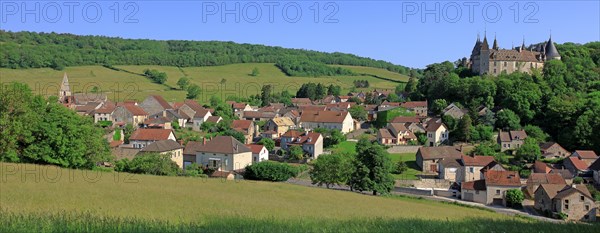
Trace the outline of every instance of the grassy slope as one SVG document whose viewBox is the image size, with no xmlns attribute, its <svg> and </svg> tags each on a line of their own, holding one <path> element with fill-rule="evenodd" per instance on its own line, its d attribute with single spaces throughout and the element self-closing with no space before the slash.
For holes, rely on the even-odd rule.
<svg viewBox="0 0 600 233">
<path fill-rule="evenodd" d="M 79 211 L 103 216 L 118 217 L 131 217 L 179 222 L 196 222 L 202 220 L 220 218 L 245 218 L 290 220 L 302 218 L 328 220 L 349 220 L 357 218 L 380 218 L 385 219 L 412 218 L 450 220 L 458 220 L 477 217 L 487 219 L 508 219 L 509 217 L 491 212 L 422 200 L 376 197 L 347 192 L 305 187 L 282 183 L 256 182 L 245 181 L 237 182 L 214 179 L 203 180 L 195 178 L 164 177 L 121 174 L 116 182 L 114 178 L 115 173 L 101 173 L 62 169 L 54 167 L 1 163 L 3 182 L 0 191 L 0 202 L 4 211 L 19 213 L 53 213 Z M 36 172 L 39 181 L 35 182 L 34 175 L 23 176 L 25 169 Z M 90 181 L 99 176 L 96 182 L 87 182 L 84 178 L 85 174 Z M 57 170 L 62 175 L 56 180 Z M 49 182 L 53 178 L 57 182 Z M 27 177 L 23 182 L 22 177 Z"/>
<path fill-rule="evenodd" d="M 72 87 L 72 91 L 77 92 L 90 91 L 92 86 L 98 86 L 104 91 L 109 92 L 109 98 L 114 100 L 133 99 L 141 100 L 152 94 L 160 94 L 169 101 L 181 100 L 185 98 L 186 91 L 172 90 L 168 87 L 177 87 L 176 83 L 179 78 L 187 75 L 194 83 L 202 86 L 203 92 L 200 101 L 205 102 L 214 94 L 223 96 L 234 95 L 246 96 L 260 93 L 261 85 L 268 84 L 274 85 L 276 93 L 287 89 L 294 94 L 303 83 L 312 82 L 340 85 L 346 93 L 353 86 L 352 81 L 357 80 L 369 80 L 371 88 L 392 89 L 398 84 L 369 76 L 304 77 L 288 77 L 272 64 L 266 63 L 247 63 L 221 66 L 180 68 L 165 66 L 117 66 L 121 68 L 136 73 L 141 73 L 146 69 L 155 69 L 167 73 L 168 79 L 165 85 L 154 84 L 143 76 L 116 71 L 99 66 L 90 66 L 68 67 L 63 71 L 56 71 L 49 68 L 16 70 L 0 68 L 0 83 L 18 81 L 27 83 L 36 90 L 42 90 L 42 94 L 55 95 L 62 79 L 63 73 L 67 72 Z M 387 74 L 386 78 L 393 79 L 401 79 L 400 75 L 381 69 L 372 68 L 354 67 L 364 73 L 371 72 L 375 75 Z M 253 77 L 248 75 L 255 66 L 261 71 L 259 77 Z M 221 86 L 221 79 L 226 79 L 225 86 Z"/>
</svg>

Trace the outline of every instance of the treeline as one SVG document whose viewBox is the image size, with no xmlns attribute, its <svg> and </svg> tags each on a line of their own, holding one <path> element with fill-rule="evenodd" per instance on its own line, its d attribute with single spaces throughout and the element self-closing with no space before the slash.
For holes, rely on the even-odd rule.
<svg viewBox="0 0 600 233">
<path fill-rule="evenodd" d="M 3 87 L 0 97 L 0 133 L 0 161 L 11 162 L 18 162 L 56 165 L 69 168 L 86 168 L 90 169 L 96 166 L 98 162 L 111 161 L 111 157 L 108 142 L 103 138 L 104 134 L 100 127 L 95 126 L 91 118 L 81 116 L 60 104 L 55 96 L 45 100 L 41 95 L 34 95 L 28 85 L 17 83 L 12 83 Z"/>
<path fill-rule="evenodd" d="M 312 61 L 307 59 L 294 59 L 288 58 L 276 62 L 275 65 L 284 73 L 289 76 L 304 76 L 302 77 L 310 76 L 314 77 L 321 76 L 333 76 L 352 75 L 356 74 L 347 69 L 339 67 L 332 67 L 325 64 L 321 62 Z"/>
<path fill-rule="evenodd" d="M 328 87 L 320 83 L 315 83 L 309 82 L 302 85 L 297 92 L 296 97 L 299 98 L 308 98 L 314 100 L 323 99 L 325 96 L 330 95 L 339 96 L 341 93 L 341 87 L 337 85 L 330 84 Z"/>
<path fill-rule="evenodd" d="M 2 46 L 0 60 L 0 67 L 7 68 L 38 68 L 47 67 L 59 69 L 65 66 L 92 65 L 157 65 L 187 67 L 194 66 L 210 66 L 240 63 L 275 63 L 282 60 L 291 58 L 304 61 L 308 60 L 324 64 L 347 65 L 362 66 L 380 68 L 407 75 L 411 69 L 384 61 L 361 57 L 350 54 L 338 53 L 329 53 L 297 49 L 287 49 L 281 47 L 213 41 L 190 41 L 174 40 L 166 41 L 135 39 L 127 39 L 99 36 L 82 36 L 69 34 L 23 32 L 11 32 L 0 30 L 0 42 Z"/>
<path fill-rule="evenodd" d="M 157 70 L 153 69 L 153 70 L 146 69 L 145 71 L 144 69 L 144 75 L 150 79 L 154 82 L 160 84 L 164 84 L 168 78 L 166 73 L 165 72 L 161 72 Z"/>
<path fill-rule="evenodd" d="M 490 109 L 505 110 L 493 116 L 487 116 L 486 122 L 495 122 L 495 128 L 517 129 L 529 125 L 538 126 L 552 137 L 548 140 L 556 141 L 568 150 L 581 149 L 592 149 L 600 152 L 600 138 L 598 134 L 600 130 L 600 76 L 600 42 L 595 42 L 582 45 L 569 43 L 557 46 L 563 60 L 546 61 L 543 70 L 529 74 L 525 73 L 501 74 L 496 77 L 490 77 L 486 76 L 460 77 L 462 67 L 455 67 L 453 63 L 447 62 L 429 65 L 424 72 L 423 77 L 419 80 L 417 89 L 411 93 L 411 100 L 428 99 L 430 104 L 442 99 L 449 103 L 457 102 L 468 108 L 473 115 L 479 106 L 485 106 Z M 476 116 L 470 117 L 475 120 Z"/>
</svg>

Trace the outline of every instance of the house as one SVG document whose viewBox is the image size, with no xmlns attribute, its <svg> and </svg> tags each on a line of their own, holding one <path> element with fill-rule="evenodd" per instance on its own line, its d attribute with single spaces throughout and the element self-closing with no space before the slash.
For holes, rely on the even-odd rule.
<svg viewBox="0 0 600 233">
<path fill-rule="evenodd" d="M 332 129 L 336 129 L 345 134 L 350 132 L 354 130 L 354 120 L 348 112 L 324 111 L 303 111 L 301 115 L 300 122 L 299 126 L 307 130 L 312 130 L 318 128 Z"/>
<path fill-rule="evenodd" d="M 485 174 L 484 179 L 472 181 L 464 182 L 461 185 L 461 199 L 480 203 L 488 205 L 501 205 L 506 206 L 506 191 L 513 189 L 521 189 L 520 177 L 516 171 L 504 171 L 488 170 Z"/>
<path fill-rule="evenodd" d="M 442 115 L 447 116 L 449 116 L 455 119 L 460 119 L 466 114 L 468 114 L 468 110 L 458 107 L 455 103 L 452 103 L 442 110 Z"/>
<path fill-rule="evenodd" d="M 426 145 L 431 146 L 429 147 L 438 146 L 447 141 L 449 136 L 449 131 L 446 125 L 440 121 L 432 120 L 430 120 L 425 129 L 427 136 L 427 140 Z"/>
<path fill-rule="evenodd" d="M 380 144 L 387 145 L 404 145 L 411 141 L 416 141 L 417 137 L 410 131 L 406 128 L 404 124 L 400 123 L 388 123 L 387 127 L 379 130 L 377 134 L 377 139 Z"/>
<path fill-rule="evenodd" d="M 460 159 L 460 163 L 462 167 L 461 172 L 462 170 L 462 174 L 460 177 L 462 178 L 461 182 L 471 181 L 478 180 L 482 179 L 483 176 L 481 170 L 485 167 L 495 162 L 494 156 L 472 156 L 462 155 Z"/>
<path fill-rule="evenodd" d="M 303 133 L 299 131 L 294 130 L 290 130 L 281 136 L 281 140 L 280 144 L 282 149 L 288 150 L 290 146 L 296 145 L 301 146 L 304 151 L 308 154 L 311 159 L 317 159 L 319 155 L 323 154 L 323 138 L 320 133 L 308 132 Z"/>
<path fill-rule="evenodd" d="M 570 156 L 572 157 L 576 157 L 580 159 L 582 161 L 589 166 L 590 165 L 595 162 L 598 158 L 598 156 L 594 151 L 590 150 L 577 150 Z"/>
<path fill-rule="evenodd" d="M 540 147 L 542 155 L 544 158 L 549 159 L 566 158 L 565 157 L 569 156 L 570 153 L 559 144 L 555 142 L 548 142 L 544 143 L 540 143 Z"/>
<path fill-rule="evenodd" d="M 250 105 L 246 104 L 246 103 L 228 102 L 231 106 L 234 112 L 235 117 L 236 115 L 241 120 L 244 115 L 244 111 L 251 111 L 253 110 Z"/>
<path fill-rule="evenodd" d="M 172 130 L 168 129 L 149 129 L 139 128 L 132 133 L 129 139 L 131 145 L 133 145 L 133 148 L 137 148 L 141 149 L 157 141 L 165 140 L 169 140 L 176 141 L 175 135 L 173 134 Z"/>
<path fill-rule="evenodd" d="M 253 156 L 252 162 L 255 163 L 265 161 L 267 161 L 269 157 L 269 153 L 267 149 L 264 145 L 252 144 L 246 144 L 246 145 L 252 152 L 252 158 Z"/>
<path fill-rule="evenodd" d="M 417 152 L 416 157 L 416 162 L 420 169 L 426 174 L 436 174 L 437 176 L 439 165 L 440 160 L 445 158 L 452 159 L 460 159 L 464 155 L 458 148 L 451 146 L 442 146 L 438 147 L 420 147 Z"/>
<path fill-rule="evenodd" d="M 417 116 L 427 116 L 428 112 L 428 105 L 427 101 L 414 101 L 410 102 L 405 102 L 400 105 L 401 107 L 405 108 L 410 111 L 414 112 Z"/>
<path fill-rule="evenodd" d="M 576 175 L 587 172 L 589 166 L 582 160 L 578 157 L 571 156 L 563 160 L 563 166 L 573 174 Z"/>
<path fill-rule="evenodd" d="M 596 221 L 597 208 L 593 198 L 589 191 L 585 185 L 577 185 L 549 184 L 541 184 L 534 194 L 534 208 L 546 213 L 561 213 L 567 215 L 567 220 L 584 221 Z"/>
<path fill-rule="evenodd" d="M 240 119 L 242 119 L 254 121 L 267 121 L 274 118 L 278 116 L 278 114 L 274 112 L 256 111 L 243 111 L 243 118 Z"/>
<path fill-rule="evenodd" d="M 111 102 L 107 102 L 100 108 L 95 110 L 94 113 L 94 123 L 98 123 L 100 121 L 113 121 L 113 114 L 116 108 L 115 104 Z"/>
<path fill-rule="evenodd" d="M 184 160 L 183 149 L 184 147 L 179 143 L 175 141 L 171 140 L 161 140 L 152 143 L 142 148 L 138 154 L 138 156 L 147 153 L 158 153 L 166 155 L 170 155 L 171 160 L 175 162 L 179 168 L 183 168 L 183 158 Z"/>
<path fill-rule="evenodd" d="M 173 109 L 173 108 L 162 96 L 158 95 L 150 95 L 141 103 L 138 105 L 145 111 L 150 115 L 153 115 L 164 111 L 168 109 Z"/>
<path fill-rule="evenodd" d="M 169 109 L 164 111 L 162 116 L 170 120 L 172 121 L 170 122 L 175 122 L 181 127 L 185 127 L 189 118 L 190 117 L 180 111 L 172 109 Z"/>
<path fill-rule="evenodd" d="M 118 104 L 114 111 L 112 115 L 113 121 L 119 123 L 132 124 L 133 126 L 137 126 L 143 123 L 147 119 L 148 115 L 142 108 L 135 104 L 131 103 L 121 103 L 123 104 Z"/>
<path fill-rule="evenodd" d="M 172 129 L 172 123 L 171 119 L 164 117 L 152 117 L 154 118 L 149 118 L 144 121 L 143 123 L 144 127 L 149 128 L 168 129 Z"/>
<path fill-rule="evenodd" d="M 252 151 L 242 143 L 230 136 L 218 136 L 209 141 L 205 140 L 202 145 L 200 145 L 196 148 L 196 163 L 210 169 L 215 169 L 219 171 L 235 171 L 244 169 L 247 166 L 252 164 Z"/>
<path fill-rule="evenodd" d="M 192 129 L 196 131 L 199 131 L 202 124 L 208 120 L 208 118 L 212 116 L 212 114 L 209 109 L 208 109 L 202 108 L 204 109 L 198 109 L 196 110 L 194 115 L 193 116 L 192 124 Z"/>
<path fill-rule="evenodd" d="M 203 142 L 192 141 L 188 141 L 183 150 L 183 166 L 184 170 L 185 168 L 193 163 L 196 163 L 197 159 L 196 158 L 198 150 L 203 143 Z M 205 137 L 204 139 L 203 138 L 204 142 L 206 141 Z"/>
<path fill-rule="evenodd" d="M 589 166 L 588 170 L 592 171 L 592 175 L 594 182 L 598 185 L 600 185 L 600 158 L 593 163 L 593 164 Z"/>
<path fill-rule="evenodd" d="M 281 116 L 290 118 L 293 122 L 293 123 L 297 125 L 299 123 L 300 117 L 301 115 L 299 111 L 295 109 L 291 109 L 287 111 Z"/>
<path fill-rule="evenodd" d="M 439 163 L 439 179 L 442 179 L 447 180 L 452 182 L 456 182 L 462 180 L 461 173 L 461 165 L 458 159 L 452 158 L 442 158 Z"/>
<path fill-rule="evenodd" d="M 255 125 L 253 121 L 247 120 L 233 120 L 230 127 L 234 130 L 241 132 L 244 136 L 246 141 L 244 143 L 248 144 L 248 143 L 252 142 L 255 135 Z"/>
<path fill-rule="evenodd" d="M 498 144 L 501 146 L 501 152 L 503 152 L 509 150 L 515 150 L 519 148 L 523 145 L 524 141 L 527 137 L 527 133 L 523 130 L 517 131 L 504 131 L 500 130 L 499 135 L 497 139 Z"/>
<path fill-rule="evenodd" d="M 548 184 L 563 185 L 563 186 L 567 185 L 567 184 L 565 180 L 560 174 L 556 173 L 532 173 L 528 178 L 526 184 L 526 195 L 529 195 L 530 197 L 534 197 L 534 194 L 540 185 L 544 184 Z"/>
<path fill-rule="evenodd" d="M 273 131 L 273 134 L 275 136 L 270 138 L 278 138 L 286 132 L 290 130 L 291 129 L 295 129 L 297 125 L 293 122 L 291 118 L 287 117 L 274 117 L 276 118 L 271 119 L 266 123 L 264 127 L 265 131 Z"/>
<path fill-rule="evenodd" d="M 98 109 L 102 107 L 103 103 L 97 102 L 88 102 L 87 104 L 83 105 L 75 105 L 75 109 L 74 109 L 76 113 L 82 116 L 86 116 L 93 115 L 94 112 Z"/>
<path fill-rule="evenodd" d="M 537 160 L 536 160 L 533 165 L 532 169 L 532 173 L 541 173 L 546 174 L 551 172 L 553 168 L 551 167 L 547 164 L 541 161 Z M 534 189 L 533 191 L 535 191 Z"/>
</svg>

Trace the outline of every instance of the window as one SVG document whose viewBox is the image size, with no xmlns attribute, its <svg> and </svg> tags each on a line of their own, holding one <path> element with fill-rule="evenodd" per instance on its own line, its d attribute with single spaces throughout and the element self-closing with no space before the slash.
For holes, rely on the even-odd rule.
<svg viewBox="0 0 600 233">
<path fill-rule="evenodd" d="M 585 205 L 585 210 L 588 211 L 590 210 L 590 206 L 589 205 Z"/>
<path fill-rule="evenodd" d="M 568 204 L 569 202 L 569 200 L 565 200 L 565 204 Z"/>
<path fill-rule="evenodd" d="M 580 202 L 583 202 L 585 199 L 586 198 L 582 195 L 580 195 Z"/>
<path fill-rule="evenodd" d="M 500 195 L 500 190 L 496 190 L 496 195 Z"/>
<path fill-rule="evenodd" d="M 497 71 L 498 70 L 494 69 L 494 73 L 497 73 Z"/>
<path fill-rule="evenodd" d="M 570 205 L 566 204 L 564 205 L 564 209 L 568 210 L 569 206 Z"/>
<path fill-rule="evenodd" d="M 497 66 L 497 61 L 494 61 L 494 66 Z"/>
<path fill-rule="evenodd" d="M 506 67 L 507 66 L 507 62 L 504 62 L 504 66 Z"/>
<path fill-rule="evenodd" d="M 470 173 L 473 173 L 474 172 L 474 168 L 472 167 L 469 168 Z"/>
</svg>

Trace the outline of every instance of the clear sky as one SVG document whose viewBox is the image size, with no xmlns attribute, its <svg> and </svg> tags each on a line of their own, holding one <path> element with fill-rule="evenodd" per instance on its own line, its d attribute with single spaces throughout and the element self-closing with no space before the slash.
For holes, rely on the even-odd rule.
<svg viewBox="0 0 600 233">
<path fill-rule="evenodd" d="M 1 10 L 0 28 L 12 31 L 32 31 L 114 36 L 130 38 L 233 41 L 241 43 L 250 43 L 333 52 L 337 51 L 384 60 L 397 64 L 420 68 L 432 63 L 469 56 L 478 33 L 484 34 L 485 29 L 490 39 L 496 34 L 501 47 L 509 48 L 512 44 L 520 45 L 524 36 L 527 44 L 546 41 L 551 33 L 554 41 L 559 43 L 570 42 L 583 43 L 600 40 L 600 1 L 487 1 L 483 2 L 471 1 L 321 1 L 313 0 L 291 1 L 135 1 L 71 1 L 67 2 L 51 1 L 15 1 L 5 0 L 0 3 Z"/>
</svg>

